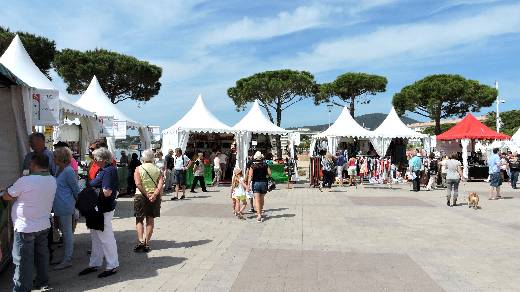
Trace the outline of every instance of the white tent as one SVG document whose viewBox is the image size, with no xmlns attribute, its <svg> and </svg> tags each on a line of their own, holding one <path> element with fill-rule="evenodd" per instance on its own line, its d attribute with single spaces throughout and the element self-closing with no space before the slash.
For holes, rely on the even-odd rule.
<svg viewBox="0 0 520 292">
<path fill-rule="evenodd" d="M 363 138 L 374 138 L 378 136 L 375 133 L 364 128 L 358 124 L 355 120 L 350 114 L 349 108 L 345 106 L 342 111 L 340 115 L 332 125 L 325 131 L 320 133 L 313 137 L 313 141 L 312 145 L 315 145 L 315 139 L 323 138 L 327 138 L 328 152 L 335 153 L 337 148 L 338 142 L 338 138 L 342 137 Z M 311 149 L 312 152 L 315 149 Z"/>
<path fill-rule="evenodd" d="M 76 103 L 78 105 L 96 113 L 98 116 L 109 117 L 113 117 L 115 121 L 126 123 L 126 128 L 138 128 L 141 138 L 142 148 L 145 149 L 151 147 L 151 141 L 149 132 L 147 127 L 135 121 L 119 110 L 110 100 L 101 87 L 95 75 L 93 77 L 87 89 Z M 115 137 L 111 137 L 106 140 L 111 151 L 115 151 Z"/>
<path fill-rule="evenodd" d="M 511 140 L 512 141 L 518 145 L 520 145 L 520 127 L 512 137 Z"/>
<path fill-rule="evenodd" d="M 417 132 L 411 129 L 403 123 L 395 111 L 393 106 L 390 112 L 380 126 L 373 131 L 376 135 L 376 137 L 371 139 L 371 141 L 375 149 L 380 156 L 384 156 L 386 153 L 391 142 L 395 138 L 401 138 L 410 139 L 417 138 L 424 139 L 428 137 L 427 135 Z M 427 144 L 425 148 L 430 148 Z"/>
<path fill-rule="evenodd" d="M 186 148 L 190 132 L 224 133 L 234 133 L 234 130 L 216 118 L 209 110 L 205 104 L 201 95 L 199 95 L 191 109 L 178 121 L 173 125 L 162 131 L 163 138 L 162 145 L 163 153 L 167 153 L 169 149 L 181 148 L 184 152 Z"/>
<path fill-rule="evenodd" d="M 236 164 L 243 170 L 245 170 L 249 148 L 253 133 L 271 135 L 282 135 L 290 132 L 274 124 L 265 116 L 261 110 L 257 100 L 255 100 L 252 107 L 244 117 L 236 124 L 232 127 L 236 132 L 235 134 L 237 146 L 237 151 Z"/>
<path fill-rule="evenodd" d="M 53 83 L 43 74 L 35 64 L 25 49 L 18 35 L 16 35 L 9 46 L 0 58 L 0 62 L 14 74 L 32 88 L 52 90 L 57 90 Z M 60 112 L 63 114 L 68 114 L 80 117 L 94 117 L 93 113 L 73 104 L 62 92 L 59 92 L 60 106 Z M 28 102 L 30 97 L 29 92 L 23 94 L 27 100 L 24 104 L 26 112 L 30 113 L 30 103 Z M 31 116 L 26 114 L 26 118 L 30 121 L 32 121 Z"/>
</svg>

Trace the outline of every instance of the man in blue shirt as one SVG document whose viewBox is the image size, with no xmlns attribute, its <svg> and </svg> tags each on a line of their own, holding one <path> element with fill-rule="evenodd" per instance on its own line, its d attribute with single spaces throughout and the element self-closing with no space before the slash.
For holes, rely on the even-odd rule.
<svg viewBox="0 0 520 292">
<path fill-rule="evenodd" d="M 29 143 L 32 151 L 25 156 L 23 164 L 23 170 L 28 172 L 31 160 L 34 153 L 43 154 L 48 158 L 49 167 L 49 171 L 52 176 L 56 175 L 56 167 L 52 151 L 48 150 L 45 146 L 45 137 L 43 133 L 36 132 L 29 135 Z"/>
<path fill-rule="evenodd" d="M 409 166 L 414 178 L 413 177 L 412 183 L 413 187 L 413 191 L 417 192 L 420 191 L 420 181 L 422 164 L 422 160 L 420 156 L 421 155 L 419 149 L 416 149 L 416 155 L 412 157 L 409 161 Z"/>
<path fill-rule="evenodd" d="M 496 200 L 501 198 L 500 193 L 500 187 L 502 183 L 500 172 L 501 160 L 499 154 L 499 148 L 495 148 L 492 155 L 488 159 L 488 169 L 490 178 L 489 180 L 491 188 L 490 200 Z"/>
</svg>

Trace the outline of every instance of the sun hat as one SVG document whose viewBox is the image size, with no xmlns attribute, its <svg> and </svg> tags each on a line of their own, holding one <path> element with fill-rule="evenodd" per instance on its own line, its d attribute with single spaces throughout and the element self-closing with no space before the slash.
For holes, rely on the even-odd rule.
<svg viewBox="0 0 520 292">
<path fill-rule="evenodd" d="M 262 160 L 264 158 L 263 154 L 259 151 L 257 151 L 254 155 L 254 160 Z"/>
</svg>

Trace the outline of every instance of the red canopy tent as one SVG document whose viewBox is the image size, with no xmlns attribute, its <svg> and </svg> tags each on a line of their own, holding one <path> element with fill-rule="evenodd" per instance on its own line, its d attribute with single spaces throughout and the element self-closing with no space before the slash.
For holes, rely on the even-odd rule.
<svg viewBox="0 0 520 292">
<path fill-rule="evenodd" d="M 471 114 L 469 113 L 466 117 L 453 127 L 447 131 L 441 134 L 436 137 L 437 140 L 447 140 L 468 139 L 491 140 L 508 140 L 512 138 L 507 135 L 497 132 L 489 128 L 479 121 Z"/>
<path fill-rule="evenodd" d="M 472 114 L 468 113 L 466 117 L 449 130 L 435 137 L 438 141 L 455 140 L 460 140 L 460 144 L 462 147 L 462 153 L 464 173 L 464 177 L 468 178 L 476 176 L 476 170 L 472 171 L 471 175 L 468 163 L 468 147 L 471 141 L 476 140 L 508 140 L 512 138 L 507 135 L 497 132 L 489 128 L 475 118 Z M 487 166 L 482 167 L 487 175 Z M 476 167 L 472 168 L 476 169 Z"/>
</svg>

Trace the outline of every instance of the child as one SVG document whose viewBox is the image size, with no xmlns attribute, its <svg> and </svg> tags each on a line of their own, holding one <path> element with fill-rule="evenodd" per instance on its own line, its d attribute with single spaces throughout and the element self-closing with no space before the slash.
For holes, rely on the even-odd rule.
<svg viewBox="0 0 520 292">
<path fill-rule="evenodd" d="M 284 169 L 286 174 L 288 178 L 287 183 L 287 189 L 291 189 L 291 186 L 292 176 L 294 176 L 295 172 L 295 167 L 293 159 L 287 157 L 285 161 L 285 164 Z"/>
<path fill-rule="evenodd" d="M 244 180 L 242 172 L 240 168 L 236 168 L 234 171 L 231 186 L 231 190 L 234 209 L 235 215 L 240 219 L 245 219 L 243 213 L 247 206 L 247 199 L 246 195 L 247 185 Z M 241 205 L 242 202 L 242 207 Z"/>
</svg>

